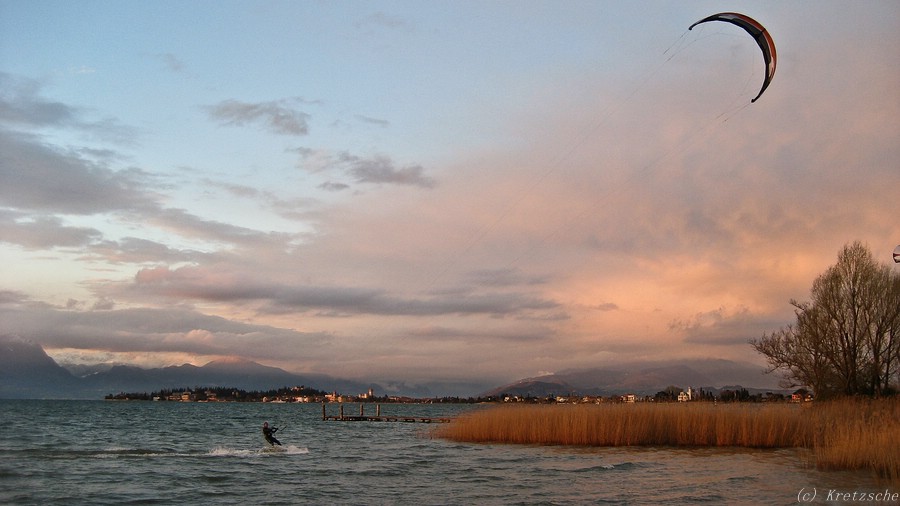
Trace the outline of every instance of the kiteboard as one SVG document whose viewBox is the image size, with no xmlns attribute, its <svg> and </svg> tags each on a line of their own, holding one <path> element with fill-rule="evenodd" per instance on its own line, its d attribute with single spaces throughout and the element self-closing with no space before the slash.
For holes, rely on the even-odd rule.
<svg viewBox="0 0 900 506">
<path fill-rule="evenodd" d="M 285 455 L 289 456 L 309 454 L 308 448 L 288 444 L 283 446 L 266 446 L 259 450 L 260 455 Z"/>
</svg>

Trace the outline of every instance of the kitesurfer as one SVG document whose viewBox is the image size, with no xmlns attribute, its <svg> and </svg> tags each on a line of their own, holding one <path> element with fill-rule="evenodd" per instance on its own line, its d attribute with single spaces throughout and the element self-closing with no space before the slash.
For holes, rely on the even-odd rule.
<svg viewBox="0 0 900 506">
<path fill-rule="evenodd" d="M 265 439 L 267 443 L 273 446 L 276 445 L 281 445 L 281 443 L 275 438 L 273 434 L 279 429 L 273 426 L 271 428 L 268 423 L 269 422 L 264 422 L 262 429 L 263 434 Z"/>
</svg>

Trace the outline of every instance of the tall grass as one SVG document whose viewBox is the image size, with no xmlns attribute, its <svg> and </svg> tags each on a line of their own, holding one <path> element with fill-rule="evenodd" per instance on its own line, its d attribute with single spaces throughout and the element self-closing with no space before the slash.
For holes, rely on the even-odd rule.
<svg viewBox="0 0 900 506">
<path fill-rule="evenodd" d="M 826 469 L 869 469 L 893 481 L 900 481 L 900 399 L 878 401 L 846 400 L 810 405 L 786 404 L 722 404 L 700 403 L 667 404 L 543 405 L 503 405 L 466 414 L 438 430 L 437 436 L 456 441 L 559 445 L 602 446 L 729 446 L 760 448 L 807 448 L 813 450 L 818 468 Z"/>
<path fill-rule="evenodd" d="M 825 403 L 816 406 L 812 412 L 810 432 L 818 467 L 824 469 L 870 469 L 894 482 L 900 482 L 900 397 L 887 400 L 848 400 Z"/>
</svg>

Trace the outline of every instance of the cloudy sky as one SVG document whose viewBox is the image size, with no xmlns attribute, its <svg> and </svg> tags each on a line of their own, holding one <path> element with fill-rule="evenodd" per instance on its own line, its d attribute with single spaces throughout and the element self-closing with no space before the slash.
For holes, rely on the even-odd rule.
<svg viewBox="0 0 900 506">
<path fill-rule="evenodd" d="M 761 361 L 746 342 L 792 322 L 791 299 L 806 300 L 812 282 L 850 241 L 863 241 L 884 264 L 900 238 L 897 198 L 900 194 L 900 4 L 893 2 L 709 2 L 517 1 L 513 2 L 41 1 L 0 0 L 0 333 L 32 338 L 60 361 L 171 365 L 238 356 L 297 372 L 317 372 L 368 380 L 439 381 L 474 380 L 497 384 L 550 371 L 686 356 Z M 687 31 L 692 22 L 724 9 L 745 12 L 765 25 L 775 40 L 779 58 L 775 80 L 757 103 L 749 104 L 763 82 L 763 60 L 754 40 L 734 25 L 710 22 Z"/>
</svg>

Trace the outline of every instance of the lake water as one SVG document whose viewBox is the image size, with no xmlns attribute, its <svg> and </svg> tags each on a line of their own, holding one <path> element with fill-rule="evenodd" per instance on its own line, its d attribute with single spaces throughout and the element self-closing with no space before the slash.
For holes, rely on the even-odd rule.
<svg viewBox="0 0 900 506">
<path fill-rule="evenodd" d="M 866 472 L 824 472 L 810 468 L 802 450 L 617 448 L 587 448 L 462 444 L 431 437 L 435 424 L 321 421 L 321 405 L 287 404 L 0 400 L 0 504 L 198 504 L 223 505 L 360 504 L 458 505 L 557 504 L 771 504 L 824 503 L 837 492 L 900 492 L 896 484 L 879 483 Z M 384 405 L 382 415 L 449 416 L 477 407 L 462 405 Z M 263 420 L 284 428 L 276 434 L 284 445 L 282 452 L 266 451 L 260 428 Z M 345 405 L 345 414 L 359 414 L 358 404 Z M 329 414 L 337 414 L 338 405 L 328 405 Z M 374 414 L 374 406 L 366 405 L 367 414 Z"/>
</svg>

